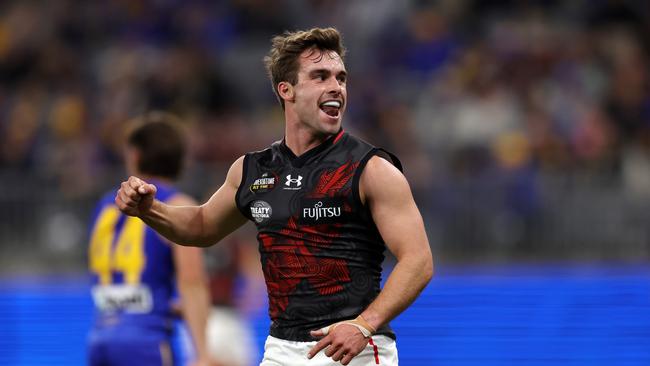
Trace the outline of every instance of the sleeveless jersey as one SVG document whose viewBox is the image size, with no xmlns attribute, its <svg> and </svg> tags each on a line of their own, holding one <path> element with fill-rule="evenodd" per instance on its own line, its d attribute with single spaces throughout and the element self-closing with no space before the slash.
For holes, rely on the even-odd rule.
<svg viewBox="0 0 650 366">
<path fill-rule="evenodd" d="M 114 191 L 103 197 L 96 211 L 92 226 L 89 254 L 89 268 L 91 275 L 93 300 L 95 304 L 95 329 L 122 327 L 144 327 L 166 333 L 170 332 L 175 318 L 170 307 L 172 299 L 177 296 L 172 248 L 152 229 L 139 219 L 122 214 L 114 203 Z M 157 199 L 165 202 L 177 193 L 176 189 L 157 182 Z"/>
<path fill-rule="evenodd" d="M 270 336 L 293 341 L 314 341 L 308 332 L 339 321 L 357 317 L 379 294 L 385 245 L 373 221 L 369 210 L 361 201 L 359 194 L 359 178 L 366 163 L 373 155 L 381 155 L 401 169 L 399 161 L 392 155 L 342 131 L 297 158 L 282 140 L 262 151 L 247 154 L 244 159 L 242 181 L 236 195 L 237 206 L 245 216 L 254 222 L 258 231 L 259 248 L 269 299 L 269 314 L 272 321 Z M 396 338 L 389 325 L 379 329 L 377 333 Z"/>
</svg>

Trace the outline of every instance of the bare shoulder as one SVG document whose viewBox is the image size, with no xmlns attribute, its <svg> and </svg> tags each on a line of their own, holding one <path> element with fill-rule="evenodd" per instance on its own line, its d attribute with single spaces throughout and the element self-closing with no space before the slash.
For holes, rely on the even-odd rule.
<svg viewBox="0 0 650 366">
<path fill-rule="evenodd" d="M 388 179 L 393 176 L 404 177 L 402 173 L 395 165 L 379 155 L 375 155 L 369 159 L 365 168 L 362 175 L 389 175 Z"/>
<path fill-rule="evenodd" d="M 367 163 L 361 174 L 359 191 L 363 203 L 367 201 L 366 200 L 384 196 L 390 196 L 394 194 L 406 191 L 410 192 L 410 188 L 406 179 L 402 172 L 394 165 L 383 157 L 377 156 L 373 156 Z"/>
<path fill-rule="evenodd" d="M 234 188 L 238 188 L 242 180 L 243 170 L 245 155 L 243 155 L 236 159 L 230 167 L 226 179 L 226 183 Z"/>
</svg>

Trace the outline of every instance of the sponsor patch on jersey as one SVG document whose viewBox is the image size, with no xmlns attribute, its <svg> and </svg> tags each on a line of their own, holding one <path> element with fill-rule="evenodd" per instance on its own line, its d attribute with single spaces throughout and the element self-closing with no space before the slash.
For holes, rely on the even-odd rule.
<svg viewBox="0 0 650 366">
<path fill-rule="evenodd" d="M 147 313 L 151 311 L 153 305 L 151 291 L 146 285 L 97 285 L 92 288 L 92 295 L 96 308 L 105 313 L 113 313 L 119 311 L 123 311 L 129 313 Z"/>
<path fill-rule="evenodd" d="M 326 198 L 314 199 L 308 198 L 301 200 L 299 219 L 300 224 L 308 224 L 315 225 L 339 222 L 343 221 L 345 214 L 343 210 L 344 203 L 343 198 L 332 198 L 328 197 Z"/>
<path fill-rule="evenodd" d="M 275 186 L 277 181 L 277 177 L 273 174 L 265 173 L 259 178 L 258 177 L 248 189 L 253 193 L 261 193 L 266 192 L 272 190 Z"/>
<path fill-rule="evenodd" d="M 266 220 L 270 219 L 272 212 L 272 208 L 269 203 L 261 200 L 258 200 L 253 202 L 250 206 L 251 213 L 251 217 L 253 218 L 256 223 L 261 223 Z"/>
<path fill-rule="evenodd" d="M 285 177 L 285 182 L 283 188 L 283 189 L 288 190 L 299 190 L 302 188 L 302 184 L 303 176 L 296 174 L 290 174 Z"/>
</svg>

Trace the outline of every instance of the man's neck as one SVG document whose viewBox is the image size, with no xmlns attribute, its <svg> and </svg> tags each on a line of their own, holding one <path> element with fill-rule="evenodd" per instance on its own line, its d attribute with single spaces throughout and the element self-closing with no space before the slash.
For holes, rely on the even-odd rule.
<svg viewBox="0 0 650 366">
<path fill-rule="evenodd" d="M 318 134 L 312 129 L 303 125 L 295 124 L 291 125 L 287 122 L 285 130 L 285 144 L 296 156 L 300 156 L 307 151 L 321 144 L 331 137 L 331 134 Z"/>
</svg>

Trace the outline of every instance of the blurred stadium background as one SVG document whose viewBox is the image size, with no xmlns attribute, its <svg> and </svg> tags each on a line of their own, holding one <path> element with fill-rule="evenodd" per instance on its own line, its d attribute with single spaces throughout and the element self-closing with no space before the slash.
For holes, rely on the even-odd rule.
<svg viewBox="0 0 650 366">
<path fill-rule="evenodd" d="M 90 302 L 85 275 L 88 220 L 95 201 L 124 178 L 119 142 L 126 120 L 149 109 L 165 109 L 184 117 L 191 139 L 191 160 L 181 186 L 199 199 L 206 199 L 221 182 L 228 165 L 243 152 L 261 148 L 283 136 L 282 116 L 261 63 L 273 34 L 315 26 L 335 26 L 341 30 L 348 50 L 349 100 L 345 128 L 396 153 L 401 159 L 425 219 L 437 266 L 437 275 L 416 304 L 394 322 L 403 365 L 650 365 L 650 2 L 617 0 L 533 1 L 450 0 L 430 1 L 354 0 L 237 0 L 231 1 L 183 0 L 28 1 L 4 0 L 0 8 L 0 365 L 83 365 L 85 334 L 90 322 Z M 261 343 L 266 334 L 267 316 L 262 308 L 250 321 Z"/>
</svg>

